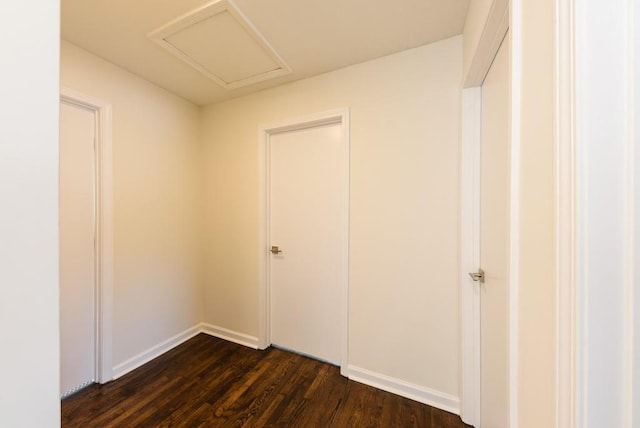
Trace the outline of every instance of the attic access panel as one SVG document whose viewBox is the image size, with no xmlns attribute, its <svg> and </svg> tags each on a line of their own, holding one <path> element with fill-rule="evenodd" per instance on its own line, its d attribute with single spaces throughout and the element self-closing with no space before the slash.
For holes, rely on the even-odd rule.
<svg viewBox="0 0 640 428">
<path fill-rule="evenodd" d="M 291 72 L 290 68 L 275 51 L 266 40 L 230 0 L 217 0 L 186 14 L 148 34 L 150 39 L 221 86 L 229 90 L 285 75 Z"/>
</svg>

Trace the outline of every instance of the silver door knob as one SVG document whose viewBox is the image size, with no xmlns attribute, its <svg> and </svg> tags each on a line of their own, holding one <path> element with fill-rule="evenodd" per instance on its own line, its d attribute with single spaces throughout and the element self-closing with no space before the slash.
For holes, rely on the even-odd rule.
<svg viewBox="0 0 640 428">
<path fill-rule="evenodd" d="M 277 254 L 275 255 L 282 253 L 282 249 L 281 251 L 278 246 L 272 246 L 270 251 L 274 254 Z"/>
<path fill-rule="evenodd" d="M 480 268 L 478 272 L 469 273 L 469 275 L 473 281 L 483 283 L 485 282 L 485 272 L 481 269 Z"/>
</svg>

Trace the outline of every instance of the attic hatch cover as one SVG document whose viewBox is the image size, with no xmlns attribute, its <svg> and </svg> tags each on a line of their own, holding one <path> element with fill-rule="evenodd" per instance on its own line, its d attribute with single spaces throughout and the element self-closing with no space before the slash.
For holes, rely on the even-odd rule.
<svg viewBox="0 0 640 428">
<path fill-rule="evenodd" d="M 171 53 L 226 89 L 230 90 L 285 75 L 291 72 L 290 68 L 275 51 L 266 40 L 230 0 L 217 0 L 194 10 L 149 33 L 149 38 Z"/>
</svg>

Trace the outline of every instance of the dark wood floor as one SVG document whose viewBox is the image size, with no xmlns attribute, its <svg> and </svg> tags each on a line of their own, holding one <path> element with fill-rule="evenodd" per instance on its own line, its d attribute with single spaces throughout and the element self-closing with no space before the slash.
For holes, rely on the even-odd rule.
<svg viewBox="0 0 640 428">
<path fill-rule="evenodd" d="M 104 385 L 93 385 L 62 401 L 62 427 L 324 427 L 437 427 L 450 428 L 465 427 L 458 416 L 367 386 L 348 380 L 340 375 L 338 368 L 315 360 L 274 348 L 258 351 L 201 334 L 117 380 Z"/>
</svg>

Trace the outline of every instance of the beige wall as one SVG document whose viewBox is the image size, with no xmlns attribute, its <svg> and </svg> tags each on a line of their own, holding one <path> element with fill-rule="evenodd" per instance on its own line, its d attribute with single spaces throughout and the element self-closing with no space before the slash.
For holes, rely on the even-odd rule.
<svg viewBox="0 0 640 428">
<path fill-rule="evenodd" d="M 200 322 L 202 315 L 202 294 L 200 270 L 200 241 L 201 219 L 199 157 L 199 110 L 196 106 L 69 43 L 63 41 L 61 56 L 61 85 L 111 103 L 113 109 L 114 216 L 114 266 L 113 361 L 115 366 Z"/>
<path fill-rule="evenodd" d="M 202 115 L 204 151 L 206 222 L 206 253 L 205 322 L 253 336 L 258 336 L 258 130 L 261 125 L 341 107 L 349 107 L 351 112 L 350 323 L 350 364 L 458 397 L 459 304 L 458 299 L 458 236 L 460 83 L 462 75 L 462 37 L 454 38 L 205 108 Z"/>
<path fill-rule="evenodd" d="M 34 0 L 21 2 L 0 2 L 0 35 L 4 41 L 2 49 L 0 121 L 0 335 L 2 342 L 0 356 L 0 427 L 54 427 L 59 425 L 60 417 L 59 385 L 58 270 L 58 143 L 59 7 L 58 3 L 47 0 Z"/>
<path fill-rule="evenodd" d="M 555 253 L 554 126 L 554 0 L 522 0 L 522 90 L 520 178 L 520 212 L 518 336 L 518 408 L 519 428 L 553 426 L 555 414 L 555 289 Z"/>
</svg>

